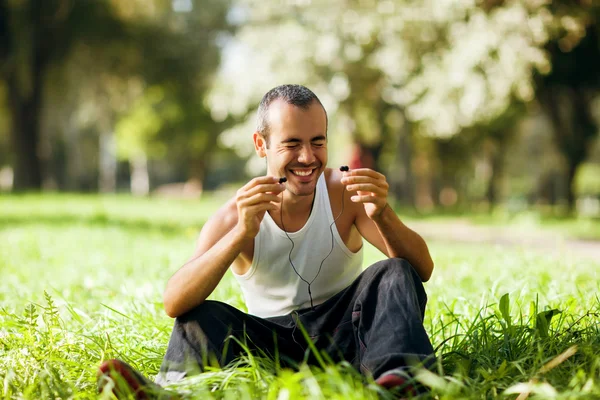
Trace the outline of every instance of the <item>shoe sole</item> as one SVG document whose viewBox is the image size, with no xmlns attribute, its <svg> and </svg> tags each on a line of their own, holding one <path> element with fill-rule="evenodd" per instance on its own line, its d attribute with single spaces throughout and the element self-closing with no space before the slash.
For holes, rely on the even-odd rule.
<svg viewBox="0 0 600 400">
<path fill-rule="evenodd" d="M 102 378 L 105 377 L 109 378 L 115 383 L 115 387 L 112 390 L 117 398 L 122 394 L 118 383 L 125 381 L 131 394 L 138 400 L 150 400 L 151 398 L 146 391 L 148 389 L 152 390 L 154 384 L 139 373 L 132 367 L 126 363 L 116 359 L 103 362 L 98 371 L 97 376 L 99 383 L 99 391 L 101 394 L 106 385 L 107 381 L 101 382 Z"/>
</svg>

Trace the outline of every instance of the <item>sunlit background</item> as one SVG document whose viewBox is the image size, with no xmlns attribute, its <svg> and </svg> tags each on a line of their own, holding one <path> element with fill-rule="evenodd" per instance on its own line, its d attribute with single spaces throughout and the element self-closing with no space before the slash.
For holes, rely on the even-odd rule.
<svg viewBox="0 0 600 400">
<path fill-rule="evenodd" d="M 329 145 L 331 165 L 370 166 L 386 174 L 397 206 L 422 212 L 461 210 L 483 212 L 500 209 L 510 213 L 532 210 L 558 215 L 570 213 L 586 217 L 600 216 L 600 147 L 597 133 L 600 125 L 600 5 L 594 1 L 497 0 L 347 1 L 304 0 L 274 1 L 230 0 L 0 0 L 0 191 L 130 192 L 138 196 L 200 197 L 210 190 L 228 190 L 262 172 L 265 164 L 254 155 L 250 137 L 254 130 L 256 106 L 264 93 L 279 83 L 304 83 L 320 97 L 330 116 Z"/>
<path fill-rule="evenodd" d="M 329 115 L 329 166 L 372 167 L 384 173 L 390 184 L 390 202 L 405 223 L 426 238 L 436 269 L 426 286 L 429 300 L 424 322 L 442 366 L 426 384 L 438 399 L 516 398 L 573 399 L 600 398 L 600 157 L 600 0 L 31 0 L 0 0 L 0 396 L 4 399 L 98 399 L 96 373 L 101 361 L 118 356 L 153 379 L 158 372 L 174 322 L 164 312 L 162 295 L 168 278 L 191 256 L 201 227 L 236 189 L 266 169 L 251 145 L 258 103 L 266 91 L 282 83 L 306 84 L 320 97 Z M 380 399 L 377 387 L 359 382 L 341 368 L 297 371 L 265 369 L 252 361 L 197 376 L 180 387 L 200 399 Z M 244 299 L 230 271 L 210 297 L 245 310 Z M 365 249 L 365 268 L 384 256 L 368 244 Z"/>
</svg>

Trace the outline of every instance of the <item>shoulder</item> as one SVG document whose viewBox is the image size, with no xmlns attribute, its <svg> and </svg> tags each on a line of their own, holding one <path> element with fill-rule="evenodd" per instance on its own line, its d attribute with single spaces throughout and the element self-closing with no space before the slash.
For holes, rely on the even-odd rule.
<svg viewBox="0 0 600 400">
<path fill-rule="evenodd" d="M 343 201 L 347 210 L 351 210 L 353 211 L 352 215 L 355 216 L 358 209 L 357 204 L 351 201 L 352 193 L 346 190 L 346 186 L 340 182 L 344 174 L 339 169 L 327 168 L 324 172 L 325 179 L 327 186 L 328 195 L 331 202 L 333 211 L 336 216 L 339 201 L 343 196 Z"/>
<path fill-rule="evenodd" d="M 327 186 L 328 190 L 330 193 L 343 191 L 345 188 L 341 181 L 342 176 L 343 178 L 343 173 L 337 169 L 330 168 L 326 168 L 324 172 L 323 172 Z"/>
<path fill-rule="evenodd" d="M 222 206 L 215 213 L 209 220 L 214 220 L 221 224 L 228 226 L 236 224 L 238 219 L 238 215 L 236 202 L 235 197 L 232 197 Z"/>
<path fill-rule="evenodd" d="M 218 239 L 228 233 L 238 222 L 238 213 L 235 198 L 231 198 L 212 215 L 204 225 L 201 232 L 199 240 L 207 236 L 216 237 Z"/>
</svg>

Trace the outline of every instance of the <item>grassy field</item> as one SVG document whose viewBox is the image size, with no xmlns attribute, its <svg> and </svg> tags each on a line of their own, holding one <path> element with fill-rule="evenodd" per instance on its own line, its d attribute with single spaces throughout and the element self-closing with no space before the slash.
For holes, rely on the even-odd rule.
<svg viewBox="0 0 600 400">
<path fill-rule="evenodd" d="M 411 220 L 427 221 L 428 222 L 449 224 L 457 222 L 462 223 L 468 223 L 475 226 L 484 227 L 491 226 L 515 229 L 521 232 L 530 232 L 534 233 L 539 231 L 572 240 L 581 240 L 600 241 L 600 216 L 594 216 L 555 216 L 544 210 L 531 210 L 516 212 L 511 212 L 500 205 L 494 212 L 463 212 L 459 211 L 443 212 L 419 213 L 412 211 L 407 217 Z"/>
<path fill-rule="evenodd" d="M 166 280 L 192 252 L 196 236 L 203 222 L 224 200 L 216 196 L 201 202 L 90 196 L 50 195 L 42 196 L 0 196 L 0 397 L 7 398 L 97 398 L 95 373 L 102 359 L 121 357 L 152 378 L 157 373 L 173 322 L 162 310 L 161 297 Z M 600 339 L 599 260 L 575 259 L 573 255 L 552 256 L 524 249 L 436 241 L 429 243 L 436 265 L 433 277 L 426 285 L 429 301 L 425 324 L 441 362 L 437 373 L 424 373 L 418 378 L 432 389 L 430 397 L 443 399 L 466 398 L 600 398 Z M 325 365 L 321 368 L 302 367 L 299 371 L 274 369 L 269 360 L 244 357 L 235 368 L 212 370 L 173 387 L 190 398 L 264 399 L 377 399 L 388 395 L 343 365 Z M 211 297 L 243 308 L 240 292 L 229 274 Z M 366 259 L 367 265 L 382 258 L 370 247 Z"/>
</svg>

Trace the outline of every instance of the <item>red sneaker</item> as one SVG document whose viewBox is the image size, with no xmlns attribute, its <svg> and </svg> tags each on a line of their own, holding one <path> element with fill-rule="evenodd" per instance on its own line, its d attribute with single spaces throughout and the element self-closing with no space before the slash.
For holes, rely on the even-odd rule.
<svg viewBox="0 0 600 400">
<path fill-rule="evenodd" d="M 176 394 L 168 392 L 152 381 L 145 377 L 128 364 L 118 359 L 112 359 L 102 363 L 97 372 L 98 389 L 100 394 L 106 389 L 112 390 L 112 393 L 119 399 L 131 398 L 139 400 L 177 399 Z"/>
<path fill-rule="evenodd" d="M 407 374 L 404 369 L 399 368 L 388 371 L 379 376 L 375 381 L 379 385 L 387 390 L 391 390 L 403 396 L 415 397 L 422 393 L 415 385 L 414 378 Z"/>
</svg>

